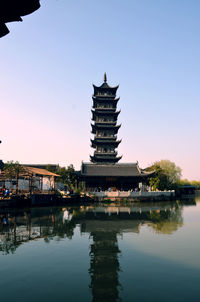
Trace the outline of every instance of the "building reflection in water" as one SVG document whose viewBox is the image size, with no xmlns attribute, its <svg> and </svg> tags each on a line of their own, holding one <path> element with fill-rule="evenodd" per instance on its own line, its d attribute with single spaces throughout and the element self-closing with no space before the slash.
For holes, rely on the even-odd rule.
<svg viewBox="0 0 200 302">
<path fill-rule="evenodd" d="M 107 301 L 111 302 L 120 301 L 120 292 L 121 288 L 119 280 L 120 268 L 120 251 L 118 245 L 118 236 L 126 232 L 139 233 L 141 225 L 145 224 L 152 228 L 156 232 L 167 234 L 171 234 L 176 231 L 183 225 L 182 210 L 184 205 L 177 203 L 163 203 L 159 204 L 133 204 L 128 206 L 112 205 L 94 205 L 78 207 L 54 208 L 47 208 L 23 210 L 19 210 L 15 209 L 11 210 L 0 210 L 0 252 L 4 254 L 14 253 L 19 246 L 33 240 L 44 239 L 47 244 L 53 239 L 60 240 L 64 238 L 73 238 L 75 226 L 80 226 L 80 232 L 89 234 L 92 241 L 90 248 L 90 265 L 89 272 L 91 281 L 90 286 L 93 302 Z M 195 205 L 194 200 L 191 204 Z"/>
<path fill-rule="evenodd" d="M 0 250 L 3 254 L 14 253 L 19 246 L 30 241 L 42 239 L 47 243 L 54 239 L 55 235 L 59 240 L 66 237 L 71 239 L 73 236 L 76 223 L 75 221 L 68 221 L 63 218 L 64 217 L 62 208 L 40 208 L 42 209 L 19 210 L 15 209 L 6 211 L 0 210 Z"/>
</svg>

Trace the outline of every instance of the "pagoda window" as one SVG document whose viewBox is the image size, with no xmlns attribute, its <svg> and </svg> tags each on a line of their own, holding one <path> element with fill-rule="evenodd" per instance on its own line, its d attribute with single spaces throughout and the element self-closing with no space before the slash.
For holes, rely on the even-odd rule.
<svg viewBox="0 0 200 302">
<path fill-rule="evenodd" d="M 104 118 L 104 121 L 107 122 L 113 122 L 113 118 L 111 117 L 109 118 Z"/>
<path fill-rule="evenodd" d="M 114 109 L 113 105 L 109 103 L 104 103 L 100 104 L 97 104 L 97 108 L 101 108 L 102 109 L 106 108 L 110 109 Z"/>
<path fill-rule="evenodd" d="M 99 137 L 108 137 L 109 135 L 109 133 L 107 132 L 98 132 L 97 135 Z"/>
</svg>

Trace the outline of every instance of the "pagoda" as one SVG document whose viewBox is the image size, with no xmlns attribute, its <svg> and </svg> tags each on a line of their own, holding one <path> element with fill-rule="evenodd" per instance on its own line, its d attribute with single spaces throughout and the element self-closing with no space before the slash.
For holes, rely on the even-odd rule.
<svg viewBox="0 0 200 302">
<path fill-rule="evenodd" d="M 107 77 L 105 72 L 104 77 L 104 82 L 101 86 L 97 86 L 93 85 L 94 89 L 93 99 L 92 118 L 93 123 L 92 125 L 92 132 L 94 135 L 94 139 L 91 140 L 91 145 L 95 150 L 93 156 L 90 156 L 91 162 L 98 164 L 115 164 L 120 160 L 122 156 L 118 157 L 116 149 L 122 140 L 117 140 L 117 134 L 119 129 L 121 125 L 117 125 L 117 119 L 120 112 L 116 110 L 119 99 L 116 97 L 116 93 L 119 86 L 111 87 L 107 82 Z"/>
<path fill-rule="evenodd" d="M 92 118 L 92 133 L 94 137 L 91 141 L 91 145 L 95 150 L 93 156 L 90 156 L 91 163 L 83 162 L 82 161 L 81 170 L 79 174 L 79 181 L 85 182 L 85 187 L 88 192 L 105 191 L 109 189 L 114 191 L 118 190 L 123 191 L 134 190 L 138 188 L 140 183 L 145 182 L 147 178 L 151 176 L 153 172 L 147 172 L 139 167 L 138 162 L 124 163 L 118 163 L 122 156 L 117 156 L 117 152 L 116 150 L 121 141 L 117 139 L 117 134 L 120 127 L 117 123 L 117 119 L 120 111 L 117 111 L 117 104 L 120 99 L 116 96 L 117 90 L 119 86 L 111 87 L 107 82 L 106 74 L 104 74 L 104 81 L 102 85 L 98 86 L 93 85 L 94 91 L 93 97 Z"/>
</svg>

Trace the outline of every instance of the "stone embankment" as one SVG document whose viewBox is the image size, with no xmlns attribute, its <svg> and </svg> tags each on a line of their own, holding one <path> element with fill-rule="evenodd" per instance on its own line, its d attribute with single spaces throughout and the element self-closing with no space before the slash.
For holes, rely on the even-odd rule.
<svg viewBox="0 0 200 302">
<path fill-rule="evenodd" d="M 105 200 L 118 201 L 126 199 L 131 201 L 132 200 L 136 200 L 140 201 L 145 200 L 145 201 L 150 200 L 148 201 L 159 200 L 169 200 L 174 199 L 175 195 L 175 191 L 173 190 L 171 191 L 160 191 L 144 192 L 120 191 L 115 191 L 111 192 L 107 191 L 97 192 L 90 192 L 90 196 L 96 201 L 101 201 Z"/>
</svg>

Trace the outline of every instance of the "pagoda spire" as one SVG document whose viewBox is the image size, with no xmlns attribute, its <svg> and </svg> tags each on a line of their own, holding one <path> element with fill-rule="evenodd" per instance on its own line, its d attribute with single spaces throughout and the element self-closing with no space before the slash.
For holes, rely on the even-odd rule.
<svg viewBox="0 0 200 302">
<path fill-rule="evenodd" d="M 104 83 L 107 83 L 107 76 L 105 72 L 104 75 Z"/>
</svg>

